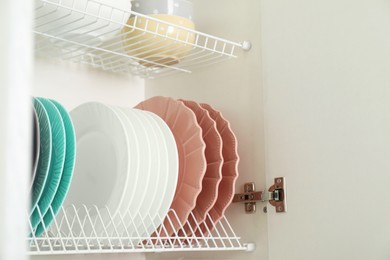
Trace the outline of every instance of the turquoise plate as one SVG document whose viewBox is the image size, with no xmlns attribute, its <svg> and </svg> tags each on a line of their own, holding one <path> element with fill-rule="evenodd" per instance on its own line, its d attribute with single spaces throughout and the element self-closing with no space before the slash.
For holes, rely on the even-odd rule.
<svg viewBox="0 0 390 260">
<path fill-rule="evenodd" d="M 33 109 L 33 122 L 32 141 L 32 169 L 30 183 L 30 191 L 29 189 L 30 193 L 33 187 L 33 181 L 34 181 L 37 170 L 39 158 L 40 146 L 39 148 L 40 141 L 39 122 L 38 116 L 34 108 Z"/>
<path fill-rule="evenodd" d="M 42 194 L 38 202 L 38 206 L 34 210 L 33 214 L 31 216 L 31 224 L 33 229 L 35 229 L 39 223 L 41 219 L 40 215 L 41 213 L 42 218 L 46 213 L 53 200 L 60 182 L 61 177 L 64 165 L 65 153 L 65 141 L 66 141 L 64 124 L 61 117 L 60 113 L 53 103 L 46 99 L 42 98 L 35 98 L 42 103 L 45 109 L 49 116 L 50 121 L 50 125 L 52 133 L 52 154 L 50 163 L 49 172 Z M 39 213 L 38 209 L 40 210 L 40 214 Z"/>
<path fill-rule="evenodd" d="M 38 100 L 34 98 L 33 101 L 34 108 L 38 117 L 39 129 L 40 140 L 39 157 L 36 172 L 34 176 L 33 183 L 31 198 L 31 207 L 30 214 L 32 214 L 35 209 L 42 194 L 48 175 L 51 158 L 52 148 L 52 134 L 50 124 L 49 116 L 46 111 L 42 103 Z"/>
<path fill-rule="evenodd" d="M 44 226 L 42 222 L 38 225 L 35 235 L 37 237 L 41 236 L 44 232 L 44 227 L 48 228 L 52 222 L 54 218 L 58 213 L 65 199 L 69 189 L 74 171 L 76 155 L 76 146 L 75 131 L 70 117 L 68 113 L 64 107 L 60 104 L 54 100 L 50 100 L 56 107 L 59 111 L 61 115 L 64 125 L 65 129 L 66 141 L 66 146 L 65 159 L 64 166 L 60 182 L 57 191 L 51 204 L 52 211 L 49 210 L 44 217 Z"/>
</svg>

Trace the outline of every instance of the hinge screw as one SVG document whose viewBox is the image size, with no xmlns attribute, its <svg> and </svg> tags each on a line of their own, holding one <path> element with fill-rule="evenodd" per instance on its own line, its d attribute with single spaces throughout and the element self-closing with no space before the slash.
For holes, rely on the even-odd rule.
<svg viewBox="0 0 390 260">
<path fill-rule="evenodd" d="M 267 213 L 267 207 L 265 207 L 267 206 L 263 207 L 263 212 L 266 213 Z"/>
</svg>

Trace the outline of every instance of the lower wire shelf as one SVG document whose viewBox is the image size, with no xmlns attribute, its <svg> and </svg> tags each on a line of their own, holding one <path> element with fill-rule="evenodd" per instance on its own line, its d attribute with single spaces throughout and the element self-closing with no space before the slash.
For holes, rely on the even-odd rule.
<svg viewBox="0 0 390 260">
<path fill-rule="evenodd" d="M 156 226 L 164 221 L 164 216 L 154 215 L 141 216 L 128 213 L 123 215 L 119 213 L 113 214 L 106 208 L 100 210 L 95 206 L 89 207 L 85 206 L 77 207 L 73 205 L 61 209 L 56 217 L 51 207 L 46 214 L 52 214 L 53 222 L 47 228 L 43 225 L 43 235 L 36 236 L 37 230 L 29 221 L 30 231 L 27 239 L 29 247 L 28 254 L 33 255 L 89 254 L 96 253 L 160 252 L 209 251 L 253 251 L 253 244 L 243 244 L 232 228 L 226 217 L 210 226 L 196 221 L 195 216 L 191 213 L 186 223 L 180 226 L 179 230 L 173 230 L 169 236 L 167 230 L 172 230 L 174 222 L 179 221 L 176 213 L 171 210 L 163 225 Z M 41 222 L 45 219 L 39 211 Z M 213 223 L 211 216 L 207 215 L 208 219 Z M 190 230 L 185 233 L 181 230 Z M 182 227 L 188 225 L 187 229 Z"/>
</svg>

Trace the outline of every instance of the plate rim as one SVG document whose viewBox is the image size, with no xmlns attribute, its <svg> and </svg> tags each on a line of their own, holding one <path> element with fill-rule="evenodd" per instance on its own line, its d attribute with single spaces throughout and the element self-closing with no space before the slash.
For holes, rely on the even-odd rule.
<svg viewBox="0 0 390 260">
<path fill-rule="evenodd" d="M 62 104 L 52 99 L 48 99 L 58 110 L 64 123 L 65 133 L 66 139 L 65 144 L 66 146 L 65 151 L 65 155 L 64 166 L 62 174 L 59 185 L 55 194 L 52 202 L 50 206 L 51 210 L 46 213 L 43 218 L 44 224 L 40 222 L 35 232 L 35 236 L 39 236 L 44 233 L 44 229 L 43 224 L 47 229 L 60 210 L 64 202 L 69 191 L 73 176 L 76 158 L 76 141 L 75 132 L 74 128 L 73 123 L 68 112 Z M 59 194 L 59 191 L 64 192 L 63 194 Z M 63 178 L 68 178 L 66 180 Z"/>
<path fill-rule="evenodd" d="M 194 187 L 193 185 L 193 195 L 188 202 L 185 199 L 183 187 L 190 175 L 187 170 L 179 168 L 179 179 L 181 174 L 183 176 L 180 183 L 178 182 L 174 198 L 171 205 L 171 209 L 164 221 L 167 233 L 166 235 L 170 236 L 180 230 L 187 220 L 196 203 L 196 199 L 201 190 L 203 177 L 206 169 L 206 160 L 204 154 L 205 148 L 205 144 L 202 137 L 202 131 L 196 120 L 194 113 L 181 102 L 171 97 L 155 96 L 137 104 L 136 108 L 149 111 L 154 113 L 161 117 L 167 124 L 171 130 L 174 136 L 178 147 L 183 144 L 182 140 L 178 137 L 183 133 L 176 131 L 176 121 L 172 124 L 166 120 L 169 115 L 167 115 L 167 108 L 172 104 L 177 106 L 175 117 L 176 119 L 179 112 L 179 107 L 185 116 L 192 127 L 190 128 L 196 133 L 191 137 L 199 144 L 199 148 L 186 154 L 196 154 L 202 160 L 197 169 L 192 171 L 196 177 L 196 182 Z M 153 107 L 156 103 L 160 108 L 156 110 L 149 107 L 152 103 Z M 180 203 L 187 205 L 187 209 L 178 208 Z M 185 165 L 183 166 L 185 169 L 188 158 L 184 156 Z M 171 226 L 169 219 L 174 220 Z M 161 108 L 159 101 L 165 106 Z M 181 169 L 184 172 L 180 173 Z M 180 157 L 179 159 L 179 165 L 180 163 Z"/>
<path fill-rule="evenodd" d="M 33 104 L 35 110 L 40 109 L 40 115 L 37 111 L 39 121 L 40 119 L 43 122 L 38 125 L 41 125 L 39 129 L 41 133 L 41 129 L 45 130 L 45 135 L 49 135 L 44 138 L 47 142 L 40 142 L 40 146 L 42 145 L 40 150 L 40 154 L 37 167 L 37 173 L 34 177 L 33 184 L 30 212 L 30 218 L 33 213 L 38 205 L 39 200 L 43 192 L 44 188 L 49 172 L 50 164 L 52 153 L 52 130 L 51 130 L 49 117 L 41 101 L 33 97 Z M 36 183 L 38 177 L 42 171 L 42 178 L 43 178 L 40 190 L 38 191 L 38 195 L 34 198 L 34 187 L 36 187 Z M 44 159 L 45 163 L 46 162 L 43 168 L 41 164 Z"/>
<path fill-rule="evenodd" d="M 42 194 L 34 211 L 30 217 L 31 223 L 33 230 L 38 226 L 42 219 L 49 209 L 57 191 L 61 179 L 65 158 L 66 142 L 65 129 L 63 121 L 59 111 L 48 99 L 41 97 L 36 97 L 43 105 L 48 114 L 50 122 L 50 127 L 52 131 L 52 149 L 51 151 L 52 155 L 51 157 L 48 175 Z"/>
</svg>

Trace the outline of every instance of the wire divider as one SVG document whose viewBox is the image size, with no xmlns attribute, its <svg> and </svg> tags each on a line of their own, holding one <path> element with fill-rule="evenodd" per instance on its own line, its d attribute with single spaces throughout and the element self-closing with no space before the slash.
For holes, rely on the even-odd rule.
<svg viewBox="0 0 390 260">
<path fill-rule="evenodd" d="M 204 223 L 197 223 L 194 215 L 191 213 L 188 221 L 182 226 L 175 211 L 171 209 L 167 216 L 153 215 L 147 214 L 143 216 L 139 213 L 134 215 L 129 212 L 123 214 L 119 212 L 112 214 L 107 207 L 100 209 L 96 206 L 80 206 L 70 205 L 60 209 L 58 215 L 54 215 L 54 210 L 50 207 L 46 214 L 52 215 L 54 221 L 48 226 L 44 225 L 44 219 L 38 207 L 40 222 L 44 231 L 40 237 L 35 236 L 37 229 L 29 222 L 30 229 L 27 238 L 30 255 L 77 254 L 93 253 L 146 252 L 202 251 L 239 250 L 247 250 L 246 245 L 241 243 L 240 238 L 236 236 L 231 226 L 225 217 L 218 223 L 214 223 L 212 232 L 205 224 L 207 232 L 203 232 L 201 227 Z M 195 230 L 189 224 L 195 222 L 200 235 L 196 235 Z M 190 226 L 190 231 L 185 233 L 183 226 Z M 135 218 L 142 220 L 141 224 L 135 225 Z M 179 223 L 179 229 L 174 229 L 174 223 Z M 167 230 L 173 230 L 172 236 L 168 235 Z M 160 225 L 157 223 L 166 223 Z"/>
<path fill-rule="evenodd" d="M 54 58 L 88 65 L 97 68 L 118 73 L 128 73 L 145 78 L 154 78 L 162 76 L 169 76 L 176 73 L 191 73 L 193 69 L 218 63 L 236 57 L 237 49 L 245 49 L 244 44 L 231 41 L 210 35 L 176 24 L 161 20 L 155 17 L 141 14 L 130 10 L 123 10 L 99 3 L 93 0 L 87 0 L 85 5 L 78 4 L 78 0 L 35 0 L 35 25 L 34 32 L 36 36 L 36 45 L 35 49 L 38 56 Z"/>
</svg>

